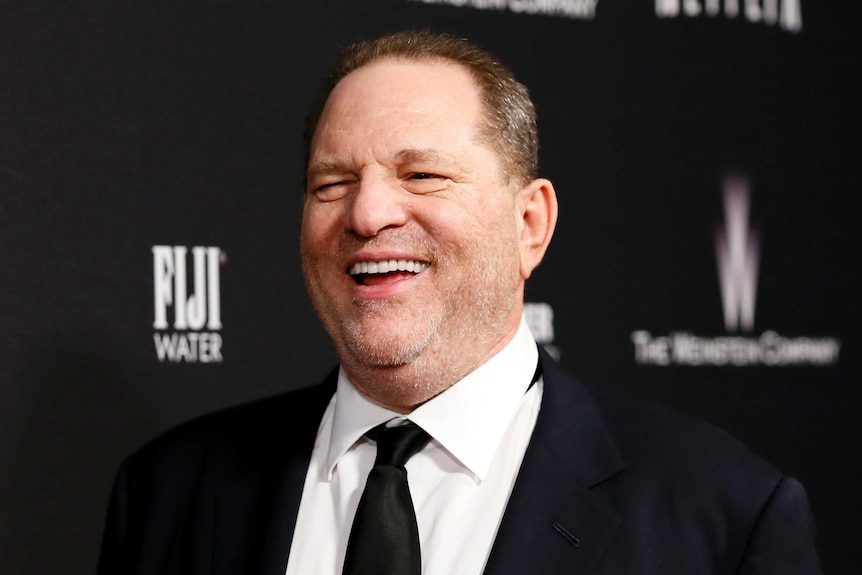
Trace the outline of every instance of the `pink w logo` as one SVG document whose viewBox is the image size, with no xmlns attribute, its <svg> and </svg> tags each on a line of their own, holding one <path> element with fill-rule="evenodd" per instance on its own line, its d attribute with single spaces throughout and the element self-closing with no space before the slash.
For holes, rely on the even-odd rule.
<svg viewBox="0 0 862 575">
<path fill-rule="evenodd" d="M 727 177 L 724 182 L 724 203 L 725 227 L 718 230 L 716 234 L 716 251 L 725 325 L 727 330 L 733 332 L 741 329 L 746 332 L 753 331 L 754 321 L 760 250 L 759 236 L 749 225 L 750 200 L 748 180 L 743 177 Z"/>
</svg>

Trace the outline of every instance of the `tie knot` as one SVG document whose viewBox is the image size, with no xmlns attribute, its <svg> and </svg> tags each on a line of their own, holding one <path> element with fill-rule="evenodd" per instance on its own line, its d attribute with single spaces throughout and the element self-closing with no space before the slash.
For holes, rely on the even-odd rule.
<svg viewBox="0 0 862 575">
<path fill-rule="evenodd" d="M 369 431 L 366 435 L 377 442 L 377 453 L 375 465 L 393 465 L 402 468 L 410 458 L 424 447 L 430 437 L 424 430 L 412 422 L 406 420 L 404 424 L 386 428 L 386 424 L 382 424 Z"/>
</svg>

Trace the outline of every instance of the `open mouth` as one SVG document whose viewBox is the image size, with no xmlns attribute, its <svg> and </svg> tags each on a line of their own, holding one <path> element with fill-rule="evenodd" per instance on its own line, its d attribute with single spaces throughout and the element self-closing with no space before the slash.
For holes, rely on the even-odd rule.
<svg viewBox="0 0 862 575">
<path fill-rule="evenodd" d="M 376 285 L 392 281 L 396 281 L 419 274 L 428 267 L 430 263 L 413 260 L 384 260 L 382 261 L 364 261 L 355 263 L 348 271 L 352 278 L 361 285 Z"/>
</svg>

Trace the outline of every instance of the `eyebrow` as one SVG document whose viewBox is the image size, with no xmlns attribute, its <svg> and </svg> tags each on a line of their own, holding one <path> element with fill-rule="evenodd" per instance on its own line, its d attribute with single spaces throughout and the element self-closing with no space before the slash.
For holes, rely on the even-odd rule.
<svg viewBox="0 0 862 575">
<path fill-rule="evenodd" d="M 435 148 L 425 148 L 421 149 L 413 148 L 408 148 L 402 150 L 395 154 L 395 160 L 402 164 L 412 164 L 410 163 L 423 164 L 440 165 L 453 175 L 463 174 L 465 170 L 460 160 L 454 155 L 439 150 Z"/>
<path fill-rule="evenodd" d="M 402 150 L 395 154 L 395 159 L 401 163 L 420 162 L 430 162 L 428 163 L 444 162 L 458 164 L 457 160 L 454 156 L 440 152 L 439 150 L 432 148 L 424 149 L 408 148 Z"/>
<path fill-rule="evenodd" d="M 342 173 L 348 170 L 344 164 L 336 162 L 319 161 L 311 164 L 306 171 L 306 178 L 310 179 L 334 173 Z"/>
<path fill-rule="evenodd" d="M 434 148 L 406 148 L 394 153 L 394 159 L 398 164 L 411 163 L 428 163 L 432 164 L 443 163 L 457 171 L 463 171 L 462 166 L 457 157 Z M 344 163 L 321 160 L 310 164 L 306 173 L 307 179 L 324 176 L 332 174 L 348 172 L 352 170 Z"/>
</svg>

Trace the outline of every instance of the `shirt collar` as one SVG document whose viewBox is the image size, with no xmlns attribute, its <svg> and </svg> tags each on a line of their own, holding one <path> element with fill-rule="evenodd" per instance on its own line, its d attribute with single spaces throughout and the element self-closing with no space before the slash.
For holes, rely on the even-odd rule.
<svg viewBox="0 0 862 575">
<path fill-rule="evenodd" d="M 427 431 L 436 443 L 445 449 L 481 481 L 485 478 L 502 439 L 534 375 L 538 359 L 536 342 L 523 317 L 520 326 L 512 340 L 498 353 L 454 385 L 416 409 L 406 417 Z M 372 428 L 390 419 L 404 416 L 375 404 L 357 392 L 341 368 L 339 372 L 332 429 L 327 460 L 327 476 L 331 479 L 332 472 L 338 461 L 362 435 Z"/>
</svg>

